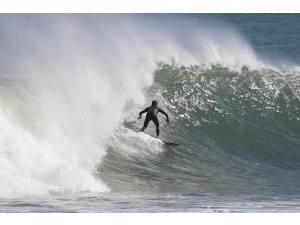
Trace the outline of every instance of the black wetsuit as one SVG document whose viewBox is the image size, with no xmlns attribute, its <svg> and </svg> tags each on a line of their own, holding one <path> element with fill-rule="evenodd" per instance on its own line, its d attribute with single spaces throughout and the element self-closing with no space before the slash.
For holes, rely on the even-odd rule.
<svg viewBox="0 0 300 225">
<path fill-rule="evenodd" d="M 144 110 L 139 113 L 140 117 L 141 117 L 142 114 L 147 112 L 143 127 L 142 126 L 141 131 L 144 131 L 147 127 L 150 121 L 153 121 L 156 127 L 156 133 L 158 137 L 160 132 L 159 127 L 159 121 L 157 117 L 157 113 L 160 112 L 166 116 L 168 121 L 168 115 L 163 110 L 156 106 L 151 106 L 149 107 L 148 107 Z"/>
</svg>

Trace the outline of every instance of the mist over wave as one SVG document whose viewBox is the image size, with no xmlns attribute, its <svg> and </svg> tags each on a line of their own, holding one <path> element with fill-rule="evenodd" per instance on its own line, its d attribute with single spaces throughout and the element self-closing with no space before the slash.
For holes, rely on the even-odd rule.
<svg viewBox="0 0 300 225">
<path fill-rule="evenodd" d="M 242 129 L 241 135 L 248 136 L 240 126 L 245 124 L 235 117 L 243 119 L 250 113 L 251 120 L 246 120 L 245 123 L 254 123 L 252 133 L 258 126 L 251 113 L 257 115 L 259 119 L 273 119 L 272 115 L 265 117 L 265 104 L 275 110 L 270 113 L 282 112 L 294 121 L 299 121 L 298 109 L 293 106 L 298 103 L 297 86 L 279 88 L 271 82 L 281 83 L 286 74 L 279 72 L 283 65 L 272 65 L 265 60 L 258 57 L 244 38 L 230 25 L 224 27 L 216 21 L 202 20 L 192 20 L 188 17 L 136 15 L 52 15 L 0 15 L 0 29 L 2 36 L 0 40 L 1 65 L 0 125 L 1 129 L 0 148 L 0 196 L 4 197 L 20 195 L 79 192 L 87 191 L 96 192 L 104 192 L 112 189 L 131 190 L 148 187 L 160 190 L 179 181 L 186 180 L 192 185 L 186 190 L 199 190 L 199 173 L 194 171 L 190 174 L 182 171 L 188 171 L 191 166 L 190 156 L 196 156 L 203 161 L 213 161 L 223 166 L 229 161 L 223 161 L 223 155 L 210 151 L 217 146 L 212 142 L 228 145 L 224 151 L 229 154 L 238 155 L 237 150 L 230 147 L 236 134 L 232 133 L 228 140 L 220 143 L 221 138 L 226 139 L 227 130 Z M 172 153 L 169 159 L 160 143 L 135 133 L 122 125 L 124 120 L 133 120 L 141 107 L 148 103 L 151 97 L 162 98 L 162 104 L 176 118 L 168 132 L 161 134 L 167 137 L 176 137 L 180 134 L 192 141 L 204 137 L 201 149 L 206 148 L 210 150 L 203 159 L 195 149 L 198 144 L 184 150 L 191 155 L 185 158 L 183 151 Z M 188 163 L 177 167 L 172 164 L 162 179 L 158 178 L 162 169 L 157 163 L 158 158 L 171 162 L 174 156 Z M 292 151 L 290 162 L 274 162 L 284 167 L 299 168 L 298 153 L 293 154 L 298 146 L 296 135 L 288 151 Z M 250 71 L 264 71 L 273 70 L 270 76 L 282 77 L 270 82 L 276 88 L 268 90 L 268 85 L 258 86 L 265 78 L 264 72 L 246 72 Z M 201 190 L 207 186 L 204 181 L 213 176 L 213 168 L 210 163 L 203 171 L 212 173 L 202 175 Z M 247 148 L 245 154 L 262 159 L 267 159 L 271 152 L 253 152 Z M 276 158 L 284 157 L 281 148 L 286 148 L 283 141 L 274 154 Z M 191 66 L 198 66 L 198 69 L 181 69 L 180 65 Z M 280 128 L 286 132 L 292 132 L 284 123 Z M 271 99 L 272 95 L 280 96 L 279 92 L 283 91 L 283 98 Z M 264 149 L 269 142 L 263 142 L 257 149 Z M 291 102 L 291 107 L 286 112 L 285 107 L 287 102 Z M 171 178 L 173 173 L 179 173 L 179 177 Z M 262 106 L 252 108 L 248 105 L 257 104 Z M 235 147 L 244 147 L 238 142 Z M 132 188 L 132 179 L 137 182 Z M 182 185 L 180 190 L 185 190 L 186 186 Z M 204 128 L 208 136 L 203 136 Z M 250 159 L 243 156 L 243 161 Z M 168 185 L 162 187 L 163 181 Z M 195 77 L 188 73 L 196 73 Z M 238 89 L 232 88 L 237 84 Z M 267 95 L 265 99 L 260 95 Z M 258 125 L 265 126 L 265 122 Z M 283 138 L 289 137 L 278 135 Z"/>
</svg>

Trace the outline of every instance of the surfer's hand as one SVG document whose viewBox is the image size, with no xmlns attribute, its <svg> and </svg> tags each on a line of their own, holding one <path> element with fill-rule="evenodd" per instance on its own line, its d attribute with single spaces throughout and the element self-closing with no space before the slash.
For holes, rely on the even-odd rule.
<svg viewBox="0 0 300 225">
<path fill-rule="evenodd" d="M 136 119 L 141 119 L 142 118 L 140 114 L 139 117 Z"/>
<path fill-rule="evenodd" d="M 169 118 L 166 118 L 166 122 L 169 123 L 170 122 Z"/>
</svg>

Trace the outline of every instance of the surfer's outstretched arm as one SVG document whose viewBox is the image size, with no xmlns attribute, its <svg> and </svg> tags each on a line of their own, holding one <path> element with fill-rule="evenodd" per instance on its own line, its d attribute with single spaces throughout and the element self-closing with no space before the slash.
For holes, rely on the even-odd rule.
<svg viewBox="0 0 300 225">
<path fill-rule="evenodd" d="M 149 107 L 148 107 L 139 113 L 139 117 L 138 118 L 140 119 L 142 115 L 143 114 L 147 112 Z"/>
<path fill-rule="evenodd" d="M 160 112 L 165 115 L 167 123 L 168 121 L 169 123 L 169 118 L 168 114 L 161 109 L 159 109 L 158 112 Z"/>
</svg>

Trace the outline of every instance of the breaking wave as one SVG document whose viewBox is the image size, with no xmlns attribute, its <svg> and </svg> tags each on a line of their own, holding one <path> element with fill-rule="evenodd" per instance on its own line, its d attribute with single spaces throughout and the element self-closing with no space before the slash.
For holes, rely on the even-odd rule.
<svg viewBox="0 0 300 225">
<path fill-rule="evenodd" d="M 300 166 L 299 149 L 299 74 L 296 69 L 285 65 L 273 65 L 257 56 L 245 39 L 231 26 L 224 26 L 215 21 L 203 20 L 192 20 L 187 16 L 138 15 L 0 15 L 1 38 L 0 43 L 1 60 L 0 99 L 0 197 L 72 192 L 143 191 L 182 192 L 256 190 L 266 187 L 276 190 L 299 190 L 299 180 L 295 175 Z M 154 97 L 170 113 L 172 124 L 166 126 L 162 121 L 162 138 L 182 143 L 177 147 L 167 148 L 159 141 L 147 135 L 135 132 L 142 124 L 136 121 L 136 113 Z M 278 184 L 279 175 L 283 181 Z"/>
</svg>

